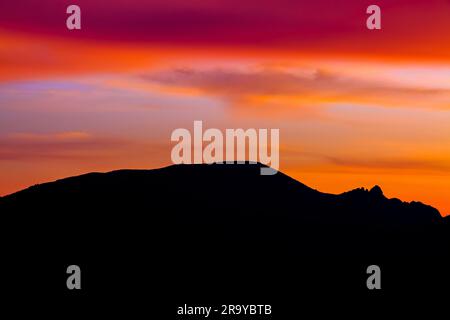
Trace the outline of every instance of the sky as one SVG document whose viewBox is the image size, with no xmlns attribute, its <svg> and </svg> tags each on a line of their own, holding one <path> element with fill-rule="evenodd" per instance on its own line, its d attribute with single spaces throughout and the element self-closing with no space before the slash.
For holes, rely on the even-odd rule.
<svg viewBox="0 0 450 320">
<path fill-rule="evenodd" d="M 192 128 L 194 120 L 202 120 L 205 128 L 280 128 L 280 170 L 311 187 L 325 192 L 340 193 L 354 188 L 380 185 L 387 196 L 409 201 L 416 200 L 435 206 L 444 215 L 450 214 L 450 0 L 373 1 L 229 0 L 154 0 L 150 1 L 124 0 L 23 0 L 0 2 L 0 195 L 5 195 L 34 184 L 93 171 L 107 171 L 123 168 L 152 168 L 170 165 L 171 133 L 176 128 Z M 81 8 L 81 30 L 68 30 L 66 8 L 75 3 Z M 381 8 L 381 30 L 368 30 L 366 8 L 375 3 Z"/>
</svg>

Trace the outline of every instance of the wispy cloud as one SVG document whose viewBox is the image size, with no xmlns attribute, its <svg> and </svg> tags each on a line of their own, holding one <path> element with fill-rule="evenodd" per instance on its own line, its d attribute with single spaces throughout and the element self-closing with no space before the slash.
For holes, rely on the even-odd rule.
<svg viewBox="0 0 450 320">
<path fill-rule="evenodd" d="M 450 159 L 441 159 L 440 161 L 437 159 L 424 159 L 412 157 L 408 158 L 399 158 L 377 157 L 370 159 L 365 158 L 349 157 L 325 156 L 320 156 L 331 164 L 338 166 L 346 167 L 354 169 L 361 169 L 372 170 L 370 169 L 388 171 L 395 170 L 395 172 L 403 171 L 407 171 L 416 173 L 421 172 L 441 172 L 450 173 Z"/>
<path fill-rule="evenodd" d="M 96 157 L 106 157 L 114 155 L 114 149 L 119 150 L 125 145 L 129 145 L 129 141 L 123 139 L 99 137 L 83 132 L 69 131 L 71 132 L 44 133 L 46 134 L 36 133 L 13 133 L 0 138 L 0 161 L 5 160 L 22 160 L 31 161 L 39 159 L 58 159 L 75 160 L 86 159 Z"/>
<path fill-rule="evenodd" d="M 343 73 L 336 73 L 324 69 L 282 70 L 263 67 L 261 68 L 250 68 L 246 70 L 220 69 L 210 69 L 180 68 L 150 73 L 141 76 L 145 80 L 165 87 L 195 90 L 202 94 L 219 97 L 231 103 L 240 105 L 271 104 L 293 106 L 298 106 L 314 104 L 341 103 L 367 104 L 384 106 L 437 108 L 446 109 L 450 108 L 450 89 L 402 85 L 400 82 L 396 84 L 380 80 L 366 79 L 363 75 L 359 78 Z"/>
</svg>

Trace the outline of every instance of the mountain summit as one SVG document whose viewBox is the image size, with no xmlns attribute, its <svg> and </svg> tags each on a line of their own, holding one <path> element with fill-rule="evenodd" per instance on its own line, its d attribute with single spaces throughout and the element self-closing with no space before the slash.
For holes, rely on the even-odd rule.
<svg viewBox="0 0 450 320">
<path fill-rule="evenodd" d="M 384 195 L 382 189 L 377 185 L 373 187 L 370 191 L 370 193 L 374 195 L 375 196 L 383 197 Z"/>
</svg>

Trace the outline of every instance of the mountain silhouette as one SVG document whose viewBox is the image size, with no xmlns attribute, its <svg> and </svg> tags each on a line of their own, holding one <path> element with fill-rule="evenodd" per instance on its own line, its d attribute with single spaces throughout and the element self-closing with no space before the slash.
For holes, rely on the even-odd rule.
<svg viewBox="0 0 450 320">
<path fill-rule="evenodd" d="M 359 245 L 351 240 L 355 237 L 364 239 L 365 246 L 373 244 L 373 250 L 387 252 L 392 251 L 394 243 L 390 242 L 384 246 L 382 242 L 394 234 L 425 232 L 448 225 L 435 208 L 418 202 L 403 202 L 398 199 L 387 199 L 378 185 L 369 190 L 360 188 L 336 195 L 319 192 L 279 172 L 272 176 L 263 176 L 259 174 L 262 164 L 214 164 L 176 165 L 154 170 L 121 170 L 104 173 L 91 173 L 33 186 L 0 199 L 1 212 L 18 217 L 22 216 L 29 221 L 35 221 L 36 225 L 47 220 L 52 225 L 54 218 L 67 222 L 68 227 L 80 223 L 80 230 L 92 223 L 103 222 L 105 217 L 113 220 L 118 216 L 124 223 L 146 219 L 151 219 L 162 226 L 179 229 L 179 235 L 186 229 L 201 235 L 212 226 L 224 232 L 213 234 L 216 239 L 226 238 L 228 230 L 245 238 L 256 238 L 267 240 L 276 237 L 287 238 L 294 244 L 301 238 L 322 235 L 324 242 L 320 252 L 356 254 Z M 401 251 L 417 253 L 417 246 L 404 246 Z M 311 253 L 318 253 L 318 242 L 310 248 L 304 249 Z M 332 236 L 336 237 L 332 244 L 327 240 Z M 413 237 L 411 243 L 418 241 Z M 351 239 L 344 240 L 351 234 Z"/>
<path fill-rule="evenodd" d="M 33 186 L 0 199 L 0 204 L 7 210 L 25 210 L 29 207 L 51 210 L 60 205 L 80 207 L 80 214 L 88 208 L 106 207 L 113 212 L 116 206 L 145 208 L 150 203 L 155 207 L 170 207 L 178 211 L 188 211 L 190 207 L 200 209 L 190 213 L 191 220 L 204 215 L 212 217 L 218 212 L 227 211 L 228 219 L 239 218 L 259 212 L 273 215 L 274 220 L 279 214 L 306 223 L 328 223 L 378 225 L 386 227 L 440 223 L 444 220 L 436 208 L 417 202 L 403 202 L 398 199 L 387 199 L 378 185 L 369 190 L 360 188 L 337 195 L 319 192 L 281 173 L 271 176 L 262 176 L 258 174 L 262 164 L 198 164 L 196 165 L 178 165 L 152 170 L 121 170 L 104 173 L 91 173 Z"/>
<path fill-rule="evenodd" d="M 151 170 L 121 170 L 104 173 L 91 173 L 33 186 L 0 199 L 0 210 L 6 235 L 14 244 L 7 252 L 13 261 L 21 261 L 9 272 L 26 272 L 26 267 L 36 261 L 43 261 L 42 271 L 50 281 L 55 264 L 62 266 L 76 262 L 88 269 L 91 275 L 90 292 L 109 294 L 119 287 L 126 292 L 136 292 L 144 285 L 161 288 L 179 297 L 204 297 L 205 292 L 212 296 L 233 292 L 237 295 L 251 292 L 253 296 L 273 295 L 277 292 L 286 292 L 285 285 L 307 288 L 312 295 L 315 288 L 323 294 L 323 288 L 346 288 L 350 291 L 365 289 L 365 268 L 371 264 L 379 264 L 390 270 L 384 278 L 391 288 L 421 290 L 447 286 L 448 276 L 444 270 L 449 267 L 450 237 L 449 217 L 443 218 L 435 208 L 418 202 L 404 202 L 398 199 L 388 199 L 378 185 L 370 189 L 358 188 L 338 195 L 319 192 L 280 172 L 271 176 L 260 176 L 261 164 L 196 164 L 192 165 L 177 165 Z M 123 280 L 106 266 L 121 270 L 127 280 Z M 342 276 L 336 277 L 327 269 L 331 266 Z M 59 286 L 55 283 L 42 285 L 50 288 Z M 141 278 L 141 273 L 158 276 Z M 220 286 L 211 281 L 220 277 Z M 118 279 L 112 287 L 111 278 Z"/>
</svg>

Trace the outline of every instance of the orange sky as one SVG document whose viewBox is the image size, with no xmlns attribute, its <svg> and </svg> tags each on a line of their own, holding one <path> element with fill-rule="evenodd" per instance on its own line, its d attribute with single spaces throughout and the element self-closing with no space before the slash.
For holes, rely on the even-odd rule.
<svg viewBox="0 0 450 320">
<path fill-rule="evenodd" d="M 450 1 L 398 1 L 395 5 L 386 1 L 379 1 L 382 12 L 382 31 L 369 31 L 365 27 L 367 1 L 356 1 L 336 8 L 331 1 L 320 0 L 315 3 L 283 0 L 284 6 L 274 1 L 219 1 L 207 2 L 155 1 L 150 4 L 136 1 L 115 1 L 107 9 L 98 1 L 79 1 L 82 11 L 82 31 L 67 31 L 64 21 L 66 1 L 26 1 L 29 11 L 9 2 L 0 6 L 0 194 L 7 194 L 36 183 L 91 171 L 103 171 L 121 168 L 150 168 L 170 164 L 170 132 L 179 127 L 192 128 L 193 120 L 203 120 L 205 127 L 230 128 L 279 128 L 281 137 L 280 170 L 321 191 L 337 193 L 360 187 L 381 186 L 387 196 L 420 201 L 436 206 L 443 214 L 450 214 L 450 30 Z"/>
</svg>

